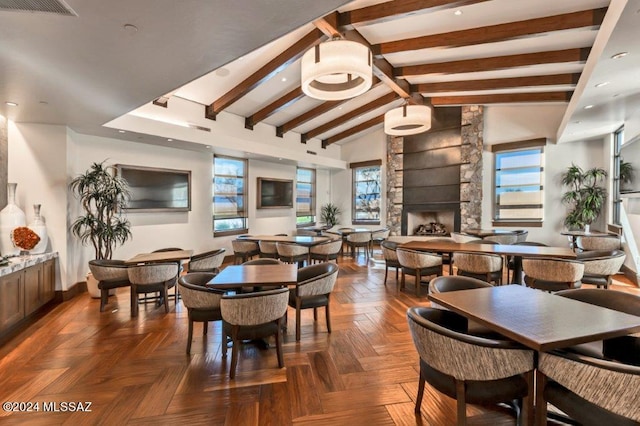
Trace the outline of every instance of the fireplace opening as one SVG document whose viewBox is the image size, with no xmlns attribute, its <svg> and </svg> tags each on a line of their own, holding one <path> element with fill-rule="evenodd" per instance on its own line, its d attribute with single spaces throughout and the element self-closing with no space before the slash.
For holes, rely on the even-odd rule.
<svg viewBox="0 0 640 426">
<path fill-rule="evenodd" d="M 444 211 L 411 211 L 406 213 L 406 235 L 439 236 L 450 236 L 450 232 L 455 231 L 455 212 L 452 210 Z"/>
</svg>

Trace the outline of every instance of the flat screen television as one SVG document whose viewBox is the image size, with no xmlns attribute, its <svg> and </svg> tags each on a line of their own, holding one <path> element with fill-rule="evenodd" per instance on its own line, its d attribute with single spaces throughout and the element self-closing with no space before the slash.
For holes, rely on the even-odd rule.
<svg viewBox="0 0 640 426">
<path fill-rule="evenodd" d="M 118 175 L 125 179 L 129 185 L 130 197 L 125 208 L 127 211 L 142 212 L 177 211 L 191 211 L 190 201 L 191 177 L 191 171 L 147 167 L 116 164 Z"/>
<path fill-rule="evenodd" d="M 257 178 L 257 209 L 274 208 L 289 208 L 293 207 L 293 180 L 266 178 Z"/>
</svg>

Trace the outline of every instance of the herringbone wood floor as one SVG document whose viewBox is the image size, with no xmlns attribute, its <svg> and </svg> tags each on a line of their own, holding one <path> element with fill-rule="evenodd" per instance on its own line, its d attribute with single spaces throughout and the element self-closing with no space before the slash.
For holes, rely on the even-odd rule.
<svg viewBox="0 0 640 426">
<path fill-rule="evenodd" d="M 172 305 L 170 314 L 152 304 L 141 306 L 139 318 L 130 318 L 128 289 L 121 289 L 105 313 L 99 313 L 99 301 L 84 294 L 57 306 L 45 316 L 0 349 L 0 401 L 35 402 L 50 402 L 91 402 L 91 412 L 60 412 L 0 413 L 0 424 L 102 424 L 111 425 L 134 424 L 280 425 L 295 424 L 328 425 L 449 425 L 455 422 L 455 402 L 427 386 L 420 416 L 416 417 L 413 412 L 418 380 L 418 358 L 409 335 L 405 314 L 408 306 L 429 304 L 426 298 L 416 299 L 411 288 L 404 292 L 397 292 L 395 278 L 391 272 L 386 288 L 383 284 L 384 270 L 380 263 L 367 262 L 361 257 L 356 260 L 341 258 L 338 282 L 332 296 L 331 309 L 333 333 L 327 334 L 322 311 L 316 324 L 310 310 L 303 313 L 301 342 L 296 343 L 293 311 L 289 310 L 289 326 L 284 345 L 285 368 L 278 370 L 275 349 L 264 350 L 250 344 L 242 348 L 236 380 L 228 379 L 229 360 L 221 359 L 220 323 L 211 323 L 208 336 L 203 338 L 201 324 L 196 325 L 191 356 L 186 356 L 187 312 L 181 304 Z M 512 425 L 515 419 L 506 409 L 469 406 L 470 425 Z"/>
</svg>

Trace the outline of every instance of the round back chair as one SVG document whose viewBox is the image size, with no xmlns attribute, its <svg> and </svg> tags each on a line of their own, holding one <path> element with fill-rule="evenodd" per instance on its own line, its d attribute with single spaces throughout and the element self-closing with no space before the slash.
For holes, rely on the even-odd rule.
<svg viewBox="0 0 640 426">
<path fill-rule="evenodd" d="M 260 252 L 259 256 L 262 258 L 272 258 L 277 259 L 278 257 L 276 242 L 270 241 L 266 241 L 260 240 L 258 243 Z"/>
<path fill-rule="evenodd" d="M 501 234 L 488 236 L 483 238 L 483 240 L 495 242 L 501 244 L 508 244 L 508 245 L 516 243 L 518 238 L 517 234 L 513 233 L 514 234 Z"/>
<path fill-rule="evenodd" d="M 621 249 L 621 237 L 614 235 L 610 236 L 602 236 L 598 237 L 584 236 L 579 236 L 577 239 L 577 244 L 579 248 L 584 251 L 597 250 L 617 250 Z"/>
<path fill-rule="evenodd" d="M 401 266 L 398 260 L 396 250 L 398 246 L 398 243 L 389 240 L 381 241 L 381 245 L 384 261 L 385 259 L 385 270 L 384 285 L 386 286 L 388 272 L 389 268 L 395 268 L 396 279 L 396 283 L 398 283 L 398 273 Z"/>
<path fill-rule="evenodd" d="M 405 275 L 415 276 L 415 282 L 416 296 L 420 297 L 422 278 L 433 275 L 442 276 L 442 257 L 433 253 L 410 250 L 399 247 L 396 251 L 400 265 L 402 266 L 402 275 L 400 288 L 404 288 L 405 284 Z"/>
<path fill-rule="evenodd" d="M 145 294 L 151 292 L 159 292 L 162 300 L 164 300 L 165 312 L 169 313 L 168 300 L 168 289 L 173 287 L 176 283 L 179 267 L 175 262 L 170 263 L 158 263 L 130 266 L 128 269 L 128 278 L 131 284 L 131 316 L 138 316 L 138 294 L 142 293 Z"/>
<path fill-rule="evenodd" d="M 585 266 L 584 273 L 582 279 L 582 283 L 595 285 L 598 287 L 603 286 L 606 290 L 612 282 L 612 277 L 619 272 L 626 258 L 626 254 L 621 250 L 594 250 L 592 251 L 581 252 L 577 254 L 577 259 L 583 262 Z"/>
<path fill-rule="evenodd" d="M 304 262 L 308 261 L 309 255 L 309 248 L 298 244 L 290 243 L 277 242 L 276 244 L 278 255 L 281 261 L 288 263 L 297 263 L 299 267 L 302 267 Z"/>
<path fill-rule="evenodd" d="M 500 255 L 490 254 L 482 254 L 467 252 L 455 252 L 453 255 L 453 262 L 457 269 L 457 274 L 480 279 L 489 282 L 494 282 L 498 285 L 502 283 L 503 259 Z"/>
<path fill-rule="evenodd" d="M 363 247 L 365 251 L 365 256 L 368 261 L 372 241 L 371 236 L 371 232 L 355 232 L 346 236 L 346 242 L 350 250 L 353 257 L 356 257 L 360 247 Z"/>
<path fill-rule="evenodd" d="M 574 260 L 551 258 L 523 258 L 522 263 L 523 271 L 525 275 L 524 280 L 525 284 L 530 287 L 552 292 L 572 288 L 579 288 L 584 271 L 584 265 L 581 261 Z"/>
<path fill-rule="evenodd" d="M 89 268 L 93 276 L 98 282 L 98 287 L 100 290 L 100 312 L 103 312 L 106 305 L 107 305 L 110 290 L 120 287 L 127 287 L 131 285 L 128 278 L 128 266 L 121 260 L 96 259 L 89 261 Z"/>
<path fill-rule="evenodd" d="M 335 260 L 337 262 L 342 245 L 342 240 L 330 240 L 330 241 L 310 247 L 309 252 L 311 261 L 316 261 L 327 262 L 331 260 Z"/>
<path fill-rule="evenodd" d="M 190 272 L 210 272 L 217 273 L 224 260 L 226 249 L 221 248 L 219 249 L 198 254 L 191 257 L 188 268 Z"/>
<path fill-rule="evenodd" d="M 241 239 L 232 240 L 232 245 L 234 253 L 234 263 L 236 264 L 243 263 L 260 253 L 258 242 L 245 240 Z"/>
</svg>

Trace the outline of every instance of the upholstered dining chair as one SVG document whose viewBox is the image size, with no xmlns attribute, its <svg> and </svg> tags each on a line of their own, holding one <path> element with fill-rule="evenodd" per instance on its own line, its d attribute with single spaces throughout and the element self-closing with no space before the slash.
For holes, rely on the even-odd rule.
<svg viewBox="0 0 640 426">
<path fill-rule="evenodd" d="M 401 289 L 405 287 L 405 275 L 415 276 L 415 286 L 416 296 L 420 297 L 421 286 L 423 285 L 422 279 L 432 275 L 442 276 L 442 257 L 433 253 L 423 252 L 401 248 L 397 248 L 396 251 L 400 265 L 402 266 L 402 274 L 400 286 Z"/>
<path fill-rule="evenodd" d="M 169 312 L 167 293 L 169 288 L 175 286 L 178 273 L 180 267 L 174 262 L 169 263 L 157 263 L 131 266 L 127 269 L 128 273 L 128 278 L 131 284 L 131 316 L 138 316 L 138 294 L 144 294 L 152 292 L 158 292 L 164 302 L 165 312 Z"/>
<path fill-rule="evenodd" d="M 157 249 L 152 251 L 152 253 L 167 252 L 176 251 L 180 251 L 184 249 L 177 247 L 165 247 L 163 248 Z M 177 263 L 179 267 L 178 274 L 176 278 L 176 280 L 177 280 L 184 270 L 182 261 L 177 259 L 176 263 Z M 173 296 L 176 301 L 179 297 L 179 287 L 175 285 L 175 292 Z"/>
<path fill-rule="evenodd" d="M 342 244 L 342 240 L 330 240 L 330 241 L 310 247 L 309 251 L 309 255 L 310 261 L 314 261 L 327 262 L 334 259 L 337 263 Z"/>
<path fill-rule="evenodd" d="M 457 425 L 466 425 L 466 404 L 494 404 L 519 400 L 522 408 L 518 413 L 524 419 L 532 418 L 534 387 L 533 373 L 534 367 L 534 352 L 510 340 L 494 340 L 471 335 L 467 333 L 467 319 L 453 312 L 428 307 L 412 307 L 406 312 L 412 338 L 420 359 L 420 376 L 415 408 L 415 413 L 420 413 L 422 399 L 426 382 L 440 392 L 457 400 Z"/>
<path fill-rule="evenodd" d="M 351 255 L 355 258 L 358 254 L 358 250 L 360 247 L 364 248 L 365 253 L 365 257 L 368 261 L 371 242 L 371 232 L 355 232 L 346 236 L 346 243 L 349 248 Z"/>
<path fill-rule="evenodd" d="M 371 256 L 373 256 L 373 250 L 375 245 L 376 245 L 380 246 L 383 241 L 387 240 L 390 234 L 390 229 L 386 228 L 381 228 L 383 229 L 376 230 L 371 233 L 371 242 L 370 244 Z"/>
<path fill-rule="evenodd" d="M 272 241 L 267 241 L 261 240 L 258 242 L 260 251 L 259 256 L 261 258 L 272 258 L 277 259 L 278 257 L 276 242 Z"/>
<path fill-rule="evenodd" d="M 514 244 L 517 242 L 518 238 L 517 234 L 513 233 L 511 234 L 500 234 L 488 236 L 484 237 L 483 240 L 495 242 L 501 244 Z"/>
<path fill-rule="evenodd" d="M 561 351 L 554 351 L 550 353 L 539 353 L 537 386 L 539 387 L 536 416 L 546 418 L 547 402 L 552 404 L 579 424 L 588 425 L 640 425 L 640 407 L 637 403 L 640 399 L 640 367 L 617 362 L 604 360 L 579 354 Z"/>
<path fill-rule="evenodd" d="M 516 268 L 516 259 L 512 256 L 506 256 L 507 278 L 507 282 L 512 282 L 512 273 Z M 513 245 L 531 246 L 546 247 L 547 245 L 543 243 L 532 241 L 519 241 Z"/>
<path fill-rule="evenodd" d="M 577 259 L 583 262 L 585 266 L 584 270 L 584 274 L 581 280 L 583 284 L 592 284 L 598 287 L 602 286 L 607 290 L 611 282 L 614 275 L 619 272 L 626 258 L 626 254 L 621 250 L 591 250 L 577 253 Z"/>
<path fill-rule="evenodd" d="M 579 345 L 566 349 L 584 355 L 614 360 L 628 364 L 640 366 L 640 333 L 632 334 Z M 608 291 L 604 289 L 580 288 L 560 291 L 555 293 L 556 295 L 603 307 L 636 316 L 640 316 L 640 297 L 634 294 L 618 291 Z"/>
<path fill-rule="evenodd" d="M 399 268 L 401 268 L 396 251 L 399 243 L 392 241 L 386 240 L 381 242 L 381 246 L 384 260 L 385 260 L 385 270 L 384 285 L 386 286 L 388 272 L 390 268 L 395 268 L 395 273 L 396 283 L 398 283 L 398 276 Z"/>
<path fill-rule="evenodd" d="M 224 260 L 226 250 L 224 247 L 219 249 L 197 254 L 192 256 L 189 262 L 188 268 L 189 272 L 210 272 L 217 273 Z"/>
<path fill-rule="evenodd" d="M 98 282 L 98 287 L 100 290 L 100 312 L 103 312 L 108 302 L 110 290 L 121 287 L 127 287 L 131 285 L 128 278 L 128 266 L 121 260 L 96 259 L 89 261 L 89 268 L 93 276 Z"/>
<path fill-rule="evenodd" d="M 453 263 L 457 268 L 457 275 L 467 276 L 480 279 L 489 282 L 494 282 L 499 285 L 502 283 L 503 264 L 503 260 L 502 256 L 494 254 L 482 254 L 466 252 L 455 252 L 452 257 Z"/>
<path fill-rule="evenodd" d="M 551 292 L 573 288 L 579 288 L 584 271 L 584 265 L 582 262 L 575 260 L 551 258 L 522 258 L 522 264 L 525 284 L 530 287 Z"/>
<path fill-rule="evenodd" d="M 209 288 L 205 286 L 216 274 L 208 272 L 191 272 L 180 277 L 178 281 L 183 304 L 187 308 L 188 316 L 188 338 L 187 342 L 186 353 L 190 354 L 193 335 L 193 328 L 194 322 L 203 322 L 203 334 L 208 335 L 208 321 L 221 321 L 220 301 L 225 291 Z M 222 345 L 226 343 L 223 338 Z"/>
<path fill-rule="evenodd" d="M 579 249 L 583 251 L 600 250 L 621 250 L 621 238 L 615 234 L 611 236 L 602 236 L 598 237 L 592 236 L 579 236 L 577 239 L 577 245 Z"/>
<path fill-rule="evenodd" d="M 275 336 L 278 365 L 281 369 L 284 365 L 282 350 L 282 335 L 283 319 L 286 313 L 289 294 L 289 288 L 282 288 L 267 291 L 229 295 L 224 295 L 220 302 L 220 306 L 223 323 L 224 343 L 230 335 L 232 342 L 232 356 L 230 370 L 230 379 L 235 378 L 239 349 L 244 340 L 255 339 Z M 227 357 L 227 347 L 223 344 L 223 358 Z"/>
<path fill-rule="evenodd" d="M 289 243 L 277 242 L 276 245 L 278 253 L 279 259 L 284 262 L 289 263 L 297 263 L 299 267 L 303 266 L 304 262 L 308 262 L 309 258 L 309 247 L 308 247 L 293 243 Z"/>
<path fill-rule="evenodd" d="M 326 325 L 328 333 L 331 333 L 330 310 L 329 306 L 330 296 L 336 282 L 339 268 L 336 264 L 328 262 L 318 264 L 312 265 L 298 269 L 296 286 L 292 290 L 289 295 L 289 306 L 295 308 L 296 312 L 296 341 L 299 341 L 301 336 L 301 311 L 305 309 L 314 309 L 314 320 L 317 321 L 317 309 L 324 306 L 325 310 Z"/>
<path fill-rule="evenodd" d="M 254 241 L 250 241 L 241 239 L 233 239 L 232 242 L 232 246 L 234 253 L 234 263 L 237 264 L 243 263 L 255 256 L 259 255 L 260 251 L 258 243 Z"/>
<path fill-rule="evenodd" d="M 460 232 L 451 232 L 450 235 L 454 242 L 459 243 L 465 243 L 477 239 L 477 237 L 472 235 L 465 234 Z"/>
<path fill-rule="evenodd" d="M 520 230 L 515 230 L 514 232 L 516 235 L 516 244 L 526 242 L 528 237 L 528 231 L 526 230 L 518 229 Z"/>
</svg>

